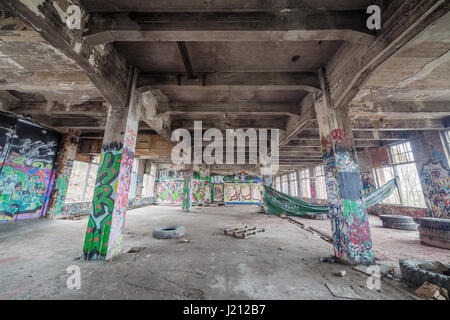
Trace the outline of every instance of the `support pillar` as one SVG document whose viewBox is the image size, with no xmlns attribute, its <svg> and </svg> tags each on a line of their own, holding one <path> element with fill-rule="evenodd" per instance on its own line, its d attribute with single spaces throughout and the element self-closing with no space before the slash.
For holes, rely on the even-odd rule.
<svg viewBox="0 0 450 320">
<path fill-rule="evenodd" d="M 102 152 L 94 191 L 93 204 L 88 224 L 83 251 L 85 260 L 108 260 L 120 253 L 124 227 L 126 210 L 128 205 L 128 196 L 130 189 L 136 141 L 141 108 L 141 104 L 136 102 L 135 89 L 137 77 L 137 72 L 131 72 L 131 78 L 127 106 L 112 106 L 108 114 L 102 148 Z"/>
<path fill-rule="evenodd" d="M 322 92 L 322 96 L 316 100 L 315 107 L 319 126 L 328 196 L 328 203 L 332 220 L 332 228 L 334 251 L 335 255 L 343 262 L 354 264 L 372 264 L 374 260 L 374 255 L 367 211 L 365 202 L 363 198 L 363 188 L 359 168 L 353 143 L 352 130 L 347 107 L 337 110 L 332 106 L 324 70 L 320 69 L 320 73 Z"/>
<path fill-rule="evenodd" d="M 430 210 L 433 217 L 438 218 L 450 218 L 450 171 L 449 164 L 442 141 L 439 131 L 422 131 L 410 136 L 410 143 L 421 182 L 422 188 L 427 206 Z"/>
<path fill-rule="evenodd" d="M 182 212 L 191 212 L 192 208 L 192 185 L 193 173 L 193 169 L 191 168 L 185 172 L 184 179 L 183 187 L 182 202 Z"/>
<path fill-rule="evenodd" d="M 78 145 L 78 138 L 71 129 L 68 134 L 64 135 L 63 140 L 58 155 L 56 165 L 56 173 L 54 187 L 47 211 L 47 215 L 50 219 L 63 218 L 63 208 L 67 194 L 70 179 Z"/>
<path fill-rule="evenodd" d="M 298 194 L 297 198 L 299 198 L 300 200 L 301 196 L 301 190 L 300 175 L 299 169 L 296 169 L 297 183 Z"/>
<path fill-rule="evenodd" d="M 143 159 L 139 160 L 138 165 L 136 176 L 136 198 L 140 199 L 142 197 L 144 186 L 144 177 L 146 165 L 146 160 L 141 160 Z"/>
</svg>

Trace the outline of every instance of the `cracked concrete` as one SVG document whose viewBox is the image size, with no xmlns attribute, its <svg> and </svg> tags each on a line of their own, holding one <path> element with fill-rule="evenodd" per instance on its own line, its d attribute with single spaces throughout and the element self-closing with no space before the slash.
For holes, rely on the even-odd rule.
<svg viewBox="0 0 450 320">
<path fill-rule="evenodd" d="M 398 282 L 382 279 L 382 292 L 367 290 L 367 276 L 347 266 L 319 262 L 321 258 L 332 253 L 331 245 L 312 234 L 278 217 L 259 214 L 256 206 L 197 207 L 194 213 L 181 215 L 179 207 L 151 206 L 131 211 L 127 214 L 123 253 L 134 247 L 142 247 L 139 252 L 122 254 L 108 262 L 87 262 L 79 260 L 87 219 L 76 221 L 42 219 L 0 225 L 0 299 L 235 299 L 343 299 L 332 295 L 327 287 L 337 288 L 357 299 L 410 299 L 414 297 Z M 192 243 L 181 243 L 176 240 L 160 240 L 152 238 L 152 229 L 162 225 L 183 225 L 186 229 L 186 238 Z M 223 235 L 223 228 L 244 224 L 265 226 L 266 232 L 245 240 Z M 66 270 L 69 265 L 78 265 L 81 270 L 81 290 L 69 290 L 66 286 L 67 277 Z M 334 275 L 341 270 L 346 270 L 347 275 L 342 279 Z"/>
</svg>

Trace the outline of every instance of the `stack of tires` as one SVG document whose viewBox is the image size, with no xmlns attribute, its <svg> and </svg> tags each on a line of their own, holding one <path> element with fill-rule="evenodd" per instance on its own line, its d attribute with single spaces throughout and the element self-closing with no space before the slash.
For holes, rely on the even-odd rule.
<svg viewBox="0 0 450 320">
<path fill-rule="evenodd" d="M 388 228 L 396 229 L 400 230 L 417 231 L 418 227 L 419 226 L 415 223 L 413 218 L 408 216 L 386 215 L 381 215 L 380 217 L 382 221 L 383 225 L 383 227 Z"/>
<path fill-rule="evenodd" d="M 450 219 L 428 218 L 418 218 L 417 220 L 419 224 L 420 240 L 423 244 L 425 244 L 446 249 L 450 249 Z"/>
</svg>

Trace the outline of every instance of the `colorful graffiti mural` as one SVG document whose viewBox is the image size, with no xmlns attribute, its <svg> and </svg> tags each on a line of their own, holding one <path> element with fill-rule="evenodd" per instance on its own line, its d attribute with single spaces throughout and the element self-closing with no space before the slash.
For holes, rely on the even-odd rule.
<svg viewBox="0 0 450 320">
<path fill-rule="evenodd" d="M 224 202 L 224 185 L 221 183 L 216 183 L 212 186 L 214 186 L 213 195 L 213 201 L 216 202 Z"/>
<path fill-rule="evenodd" d="M 364 194 L 370 193 L 371 192 L 375 190 L 376 188 L 370 173 L 366 172 L 361 172 L 361 178 L 363 186 L 363 190 Z"/>
<path fill-rule="evenodd" d="M 2 161 L 0 165 L 0 222 L 7 222 L 41 217 L 45 211 L 53 187 L 54 173 L 53 169 L 60 139 L 60 135 L 42 128 L 24 122 L 0 115 L 0 133 L 5 134 L 2 138 Z M 4 125 L 5 121 L 13 125 L 6 129 Z"/>
<path fill-rule="evenodd" d="M 420 175 L 426 202 L 428 206 L 433 211 L 433 217 L 440 218 L 450 218 L 450 171 L 448 163 L 444 153 L 433 150 L 431 153 L 429 161 L 424 164 L 421 171 L 421 175 Z"/>
<path fill-rule="evenodd" d="M 363 199 L 363 187 L 355 152 L 352 146 L 352 139 L 347 138 L 344 131 L 339 129 L 333 131 L 329 136 L 322 139 L 323 158 L 328 196 L 328 203 L 332 220 L 332 230 L 335 255 L 342 260 L 353 263 L 361 263 L 368 264 L 372 263 L 374 256 L 367 212 L 365 203 Z"/>
<path fill-rule="evenodd" d="M 262 184 L 248 183 L 224 183 L 224 199 L 225 203 L 234 204 L 261 204 L 263 197 L 263 188 Z"/>
<path fill-rule="evenodd" d="M 101 257 L 105 257 L 107 253 L 109 236 L 112 222 L 112 215 L 114 207 L 115 190 L 116 192 L 122 157 L 121 148 L 110 147 L 102 153 L 94 191 L 93 203 L 84 245 L 84 255 L 86 260 L 95 260 Z"/>
</svg>

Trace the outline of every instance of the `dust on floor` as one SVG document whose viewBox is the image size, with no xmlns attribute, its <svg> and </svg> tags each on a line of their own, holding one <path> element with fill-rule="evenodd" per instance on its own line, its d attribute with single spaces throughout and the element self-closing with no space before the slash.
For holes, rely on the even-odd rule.
<svg viewBox="0 0 450 320">
<path fill-rule="evenodd" d="M 332 253 L 332 246 L 316 236 L 283 219 L 258 213 L 259 208 L 255 206 L 235 206 L 194 208 L 195 212 L 181 215 L 179 207 L 150 206 L 129 211 L 127 215 L 123 246 L 124 252 L 133 247 L 143 247 L 139 252 L 121 254 L 109 262 L 87 262 L 80 259 L 87 219 L 77 221 L 40 219 L 33 221 L 24 221 L 0 226 L 0 299 L 346 299 L 414 299 L 413 295 L 398 282 L 382 279 L 381 291 L 367 289 L 367 275 L 348 266 L 320 262 L 320 258 L 327 256 Z M 176 240 L 160 240 L 152 238 L 152 228 L 166 225 L 183 225 L 186 229 L 185 239 L 190 239 L 191 243 L 181 243 Z M 223 234 L 223 229 L 238 225 L 252 225 L 265 227 L 266 231 L 248 239 L 237 239 Z M 71 265 L 79 266 L 81 271 L 81 290 L 68 290 L 66 283 L 69 276 L 66 270 Z M 346 276 L 341 278 L 335 275 L 341 270 L 346 270 Z"/>
</svg>

